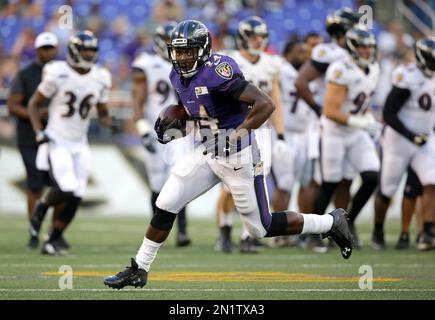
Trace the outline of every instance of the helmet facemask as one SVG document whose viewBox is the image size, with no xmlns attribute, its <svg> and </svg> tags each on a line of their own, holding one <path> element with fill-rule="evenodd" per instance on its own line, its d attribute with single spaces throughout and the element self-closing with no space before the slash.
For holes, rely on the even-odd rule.
<svg viewBox="0 0 435 320">
<path fill-rule="evenodd" d="M 170 60 L 172 63 L 176 72 L 186 78 L 190 78 L 194 76 L 198 71 L 201 66 L 209 59 L 210 53 L 206 53 L 204 49 L 200 43 L 191 43 L 188 45 L 186 39 L 174 39 L 171 44 L 168 45 L 168 52 Z"/>
</svg>

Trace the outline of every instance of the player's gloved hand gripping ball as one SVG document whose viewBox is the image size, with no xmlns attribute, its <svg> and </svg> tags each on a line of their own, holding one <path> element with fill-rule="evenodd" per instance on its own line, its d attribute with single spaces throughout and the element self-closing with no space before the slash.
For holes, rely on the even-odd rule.
<svg viewBox="0 0 435 320">
<path fill-rule="evenodd" d="M 155 124 L 154 129 L 157 135 L 157 139 L 160 143 L 165 144 L 171 141 L 182 137 L 186 135 L 186 124 L 190 117 L 185 108 L 181 105 L 176 104 L 172 104 L 165 108 L 160 114 Z"/>
</svg>

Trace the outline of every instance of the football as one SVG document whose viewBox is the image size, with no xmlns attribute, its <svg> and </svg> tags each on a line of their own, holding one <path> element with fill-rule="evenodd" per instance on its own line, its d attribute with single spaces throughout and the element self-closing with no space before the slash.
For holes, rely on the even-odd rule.
<svg viewBox="0 0 435 320">
<path fill-rule="evenodd" d="M 160 115 L 161 120 L 165 120 L 165 122 L 169 123 L 175 120 L 187 121 L 190 117 L 185 108 L 181 105 L 176 104 L 172 104 L 163 109 Z"/>
</svg>

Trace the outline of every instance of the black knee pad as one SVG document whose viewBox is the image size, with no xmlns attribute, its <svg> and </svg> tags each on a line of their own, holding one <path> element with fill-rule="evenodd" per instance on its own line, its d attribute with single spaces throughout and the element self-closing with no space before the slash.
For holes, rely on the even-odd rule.
<svg viewBox="0 0 435 320">
<path fill-rule="evenodd" d="M 151 220 L 151 224 L 154 228 L 167 231 L 171 230 L 171 229 L 176 218 L 177 214 L 172 213 L 161 209 L 157 207 L 156 213 L 155 214 Z"/>
<path fill-rule="evenodd" d="M 418 177 L 415 172 L 411 169 L 408 169 L 408 174 L 405 186 L 404 192 L 404 196 L 408 198 L 414 199 L 422 195 L 423 193 L 423 187 Z"/>
<path fill-rule="evenodd" d="M 50 206 L 56 205 L 61 203 L 71 201 L 74 197 L 74 193 L 72 192 L 65 192 L 61 191 L 58 187 L 51 187 L 49 191 L 45 198 L 46 199 L 46 203 Z"/>
<path fill-rule="evenodd" d="M 265 237 L 273 237 L 283 235 L 287 234 L 286 233 L 287 228 L 288 224 L 287 219 L 287 214 L 284 212 L 278 212 L 272 214 L 272 219 L 266 234 Z"/>
<path fill-rule="evenodd" d="M 66 224 L 69 224 L 73 219 L 76 213 L 81 202 L 82 198 L 77 197 L 73 197 L 70 201 L 66 202 L 65 206 L 64 207 L 59 214 L 59 220 Z"/>
<path fill-rule="evenodd" d="M 362 172 L 361 174 L 362 182 L 372 186 L 376 186 L 378 184 L 379 180 L 379 173 L 375 171 L 369 171 L 365 172 Z"/>
</svg>

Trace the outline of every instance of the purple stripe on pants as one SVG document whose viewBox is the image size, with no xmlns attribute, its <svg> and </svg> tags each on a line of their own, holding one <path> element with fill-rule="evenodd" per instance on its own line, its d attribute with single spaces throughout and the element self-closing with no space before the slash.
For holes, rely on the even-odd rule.
<svg viewBox="0 0 435 320">
<path fill-rule="evenodd" d="M 264 176 L 262 175 L 258 175 L 254 177 L 254 186 L 257 200 L 257 204 L 259 209 L 261 222 L 266 231 L 268 230 L 271 223 L 272 217 L 269 211 L 269 205 L 267 200 L 266 191 L 264 184 Z"/>
</svg>

